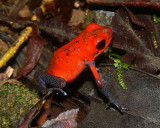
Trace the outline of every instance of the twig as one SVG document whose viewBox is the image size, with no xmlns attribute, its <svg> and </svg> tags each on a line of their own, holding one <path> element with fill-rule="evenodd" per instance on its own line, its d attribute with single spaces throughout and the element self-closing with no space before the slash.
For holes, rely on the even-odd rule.
<svg viewBox="0 0 160 128">
<path fill-rule="evenodd" d="M 0 68 L 2 68 L 5 64 L 6 66 L 6 64 L 10 58 L 14 56 L 20 46 L 28 39 L 32 32 L 32 27 L 30 26 L 28 27 L 26 27 L 26 29 L 22 31 L 20 35 L 17 40 L 13 43 L 12 47 L 6 52 L 4 56 L 0 58 Z M 45 11 L 44 4 L 48 2 L 50 2 L 53 0 L 43 0 L 42 3 L 43 4 L 39 7 L 41 8 L 43 12 Z M 34 14 L 31 19 L 34 20 L 36 20 L 36 16 Z"/>
</svg>

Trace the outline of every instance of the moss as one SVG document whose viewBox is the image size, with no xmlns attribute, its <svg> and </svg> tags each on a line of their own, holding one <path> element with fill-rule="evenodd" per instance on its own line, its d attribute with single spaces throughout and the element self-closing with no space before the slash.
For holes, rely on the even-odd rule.
<svg viewBox="0 0 160 128">
<path fill-rule="evenodd" d="M 117 54 L 112 53 L 112 54 L 109 55 L 109 58 L 113 60 L 115 62 L 114 65 L 116 67 L 116 71 L 119 84 L 121 85 L 123 89 L 127 89 L 127 87 L 123 79 L 123 75 L 122 74 L 123 70 L 127 70 L 128 68 L 128 64 L 125 63 L 120 60 L 120 56 Z"/>
<path fill-rule="evenodd" d="M 154 23 L 156 23 L 160 22 L 160 17 L 159 17 L 155 15 L 152 16 L 153 18 Z"/>
<path fill-rule="evenodd" d="M 7 84 L 0 86 L 0 121 L 0 127 L 4 128 L 8 128 L 11 127 L 20 119 L 31 109 L 31 107 L 39 101 L 39 97 L 37 93 L 29 91 L 30 90 L 23 85 Z"/>
<path fill-rule="evenodd" d="M 88 24 L 93 23 L 91 22 L 95 21 L 95 19 L 96 15 L 94 11 L 91 11 L 87 12 L 87 14 L 84 20 L 84 23 L 82 25 L 82 29 L 85 29 L 86 28 Z"/>
<path fill-rule="evenodd" d="M 108 48 L 104 50 L 104 54 L 103 54 L 105 58 L 107 57 L 112 60 L 114 61 L 114 66 L 116 69 L 117 78 L 119 83 L 122 87 L 123 89 L 127 89 L 127 87 L 124 81 L 122 73 L 123 73 L 123 70 L 128 70 L 129 65 L 126 63 L 121 61 L 120 58 L 121 56 L 116 53 L 113 52 L 112 48 L 109 48 L 108 46 Z"/>
<path fill-rule="evenodd" d="M 158 45 L 155 34 L 154 32 L 151 32 L 152 36 L 153 43 L 156 50 L 158 47 Z"/>
<path fill-rule="evenodd" d="M 84 30 L 87 26 L 87 25 L 93 22 L 99 24 L 101 26 L 109 26 L 111 24 L 112 18 L 115 14 L 115 13 L 110 11 L 96 10 L 88 10 L 86 13 L 86 17 L 85 17 L 83 25 L 82 23 L 82 27 Z"/>
</svg>

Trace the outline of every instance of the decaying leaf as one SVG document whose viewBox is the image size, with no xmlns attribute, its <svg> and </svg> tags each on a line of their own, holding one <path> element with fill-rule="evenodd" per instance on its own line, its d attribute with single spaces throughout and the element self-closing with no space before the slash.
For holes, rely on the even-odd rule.
<svg viewBox="0 0 160 128">
<path fill-rule="evenodd" d="M 122 0 L 117 0 L 119 1 L 115 0 L 110 1 L 106 0 L 87 0 L 87 3 L 92 4 L 94 4 L 99 5 L 97 4 L 101 5 L 105 5 L 110 6 L 108 5 L 117 6 L 121 6 L 122 4 L 128 6 L 144 7 L 147 7 L 160 8 L 160 6 L 159 1 L 153 0 L 140 0 L 140 1 L 138 0 L 134 0 L 134 3 L 133 0 L 126 0 L 128 1 Z"/>
<path fill-rule="evenodd" d="M 41 126 L 43 127 L 52 128 L 54 126 L 56 128 L 73 128 L 77 127 L 76 119 L 79 109 L 74 109 L 70 110 L 67 110 L 67 111 L 60 114 L 59 115 L 56 119 L 48 120 Z"/>
<path fill-rule="evenodd" d="M 51 126 L 54 126 L 53 125 L 58 127 L 61 126 L 73 126 L 77 125 L 77 122 L 81 122 L 87 115 L 89 111 L 89 105 L 87 101 L 80 96 L 72 98 L 73 97 L 65 97 L 65 98 L 59 95 L 55 95 L 54 92 L 50 91 L 49 90 L 48 94 L 43 97 L 26 115 L 20 122 L 15 125 L 15 128 L 19 128 L 38 127 L 42 127 L 42 126 L 46 121 L 50 123 Z M 66 128 L 73 128 L 71 127 L 63 127 Z M 76 120 L 76 122 L 75 123 L 75 118 Z M 69 111 L 66 110 L 71 110 Z M 77 114 L 78 111 L 78 116 Z M 49 121 L 46 120 L 51 120 Z"/>
<path fill-rule="evenodd" d="M 144 27 L 145 29 L 145 23 L 141 22 L 128 8 L 124 5 L 122 5 L 123 7 L 127 12 L 129 16 L 130 19 L 131 17 L 131 22 L 132 22 L 137 25 L 141 27 Z"/>
<path fill-rule="evenodd" d="M 136 16 L 137 18 L 135 19 L 138 19 L 145 24 L 145 28 L 143 25 L 142 27 L 134 21 L 134 24 L 131 20 L 134 18 L 129 18 L 133 16 L 128 14 L 129 9 L 126 13 L 125 9 L 121 8 L 116 11 L 117 12 L 115 16 L 113 17 L 111 25 L 113 29 L 114 33 L 112 41 L 112 45 L 115 49 L 116 48 L 126 51 L 126 54 L 122 56 L 122 60 L 130 64 L 134 61 L 134 65 L 139 68 L 149 72 L 154 73 L 158 70 L 156 69 L 160 69 L 160 58 L 156 56 L 156 50 L 153 43 L 151 31 L 153 31 L 153 24 L 151 16 L 143 15 Z"/>
<path fill-rule="evenodd" d="M 17 79 L 24 75 L 25 75 L 31 71 L 35 66 L 37 64 L 43 49 L 43 44 L 44 42 L 42 38 L 39 34 L 39 32 L 37 26 L 33 26 L 33 31 L 31 35 L 31 37 L 29 41 L 28 47 L 27 48 L 27 52 L 26 61 L 23 67 L 19 73 L 17 74 L 15 78 L 17 78 Z"/>
<path fill-rule="evenodd" d="M 53 38 L 57 38 L 59 42 L 68 41 L 69 41 L 76 37 L 79 33 L 80 32 L 78 28 L 74 26 L 70 26 L 67 24 L 63 22 L 62 21 L 62 17 L 57 17 L 53 18 L 53 17 L 49 19 L 45 19 L 44 20 L 45 16 L 43 16 L 41 9 L 36 9 L 39 10 L 35 12 L 37 12 L 37 15 L 39 15 L 37 19 L 39 21 L 32 21 L 28 19 L 15 19 L 2 15 L 0 15 L 1 20 L 9 23 L 11 22 L 13 27 L 17 29 L 21 28 L 25 28 L 23 27 L 31 24 L 36 25 L 37 25 L 38 29 L 39 29 L 44 32 L 51 36 Z"/>
<path fill-rule="evenodd" d="M 54 18 L 55 17 L 61 16 L 62 18 L 62 22 L 67 23 L 68 23 L 69 20 L 71 16 L 74 3 L 74 0 L 70 0 L 68 3 L 68 0 L 55 0 L 46 4 L 45 5 L 46 12 L 48 12 L 52 14 Z"/>
<path fill-rule="evenodd" d="M 58 18 L 51 18 L 53 19 L 43 21 L 39 23 L 39 28 L 45 32 L 49 34 L 53 37 L 57 37 L 60 42 L 63 42 L 65 40 L 69 41 L 76 37 L 78 34 L 77 30 L 78 31 L 77 29 L 76 31 L 76 27 L 72 26 L 70 26 L 62 22 L 60 17 L 56 17 Z"/>
<path fill-rule="evenodd" d="M 14 71 L 14 69 L 10 66 L 9 65 L 4 73 L 0 73 L 0 85 L 2 85 L 8 83 L 17 84 L 22 85 L 22 83 L 21 82 L 14 79 L 9 79 L 12 75 Z"/>
<path fill-rule="evenodd" d="M 8 46 L 4 41 L 0 40 L 0 55 L 4 54 L 8 49 Z"/>
</svg>

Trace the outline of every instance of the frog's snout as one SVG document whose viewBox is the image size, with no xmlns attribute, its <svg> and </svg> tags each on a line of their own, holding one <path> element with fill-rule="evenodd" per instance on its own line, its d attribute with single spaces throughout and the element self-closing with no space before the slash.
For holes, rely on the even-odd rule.
<svg viewBox="0 0 160 128">
<path fill-rule="evenodd" d="M 104 32 L 110 37 L 112 37 L 112 30 L 109 28 L 105 28 L 104 30 L 103 28 L 103 32 Z"/>
</svg>

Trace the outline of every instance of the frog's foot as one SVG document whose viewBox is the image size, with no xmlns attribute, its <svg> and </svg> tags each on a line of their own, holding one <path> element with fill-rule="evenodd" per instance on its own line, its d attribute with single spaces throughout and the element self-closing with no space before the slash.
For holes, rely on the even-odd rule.
<svg viewBox="0 0 160 128">
<path fill-rule="evenodd" d="M 42 89 L 42 93 L 44 94 L 48 94 L 48 92 L 53 91 L 59 92 L 65 96 L 68 94 L 61 89 L 62 88 L 64 88 L 66 84 L 65 80 L 61 78 L 53 76 L 53 75 L 48 74 L 44 72 L 45 73 L 40 74 L 39 79 L 38 77 L 39 81 L 39 84 Z M 52 88 L 48 88 L 46 85 L 46 84 L 50 86 Z"/>
<path fill-rule="evenodd" d="M 123 112 L 128 111 L 128 109 L 119 105 L 117 101 L 114 100 L 114 99 L 106 87 L 107 86 L 101 86 L 103 87 L 98 87 L 98 88 L 100 92 L 104 97 L 104 98 L 108 99 L 109 108 L 111 105 L 113 106 L 119 110 L 119 111 L 123 113 Z"/>
<path fill-rule="evenodd" d="M 62 94 L 63 96 L 67 96 L 67 93 L 63 90 L 60 88 L 44 88 L 42 91 L 43 96 L 44 95 L 48 95 L 52 93 L 55 93 L 57 95 Z"/>
<path fill-rule="evenodd" d="M 108 109 L 112 106 L 114 106 L 117 110 L 118 108 L 118 111 L 122 113 L 128 111 L 128 109 L 119 105 L 115 100 L 114 102 L 108 101 L 107 106 L 106 110 L 107 109 Z M 108 100 L 110 100 L 109 97 Z"/>
<path fill-rule="evenodd" d="M 67 96 L 67 93 L 63 90 L 60 88 L 50 88 L 48 92 L 49 93 L 55 92 L 56 95 L 60 94 L 59 93 L 63 95 L 63 96 Z"/>
</svg>

